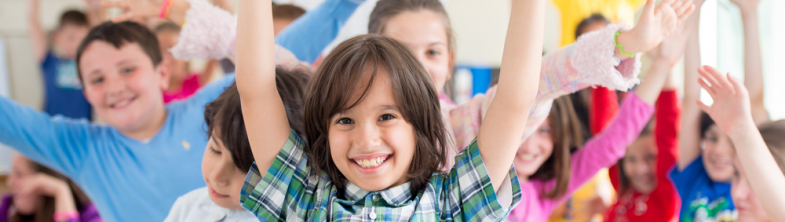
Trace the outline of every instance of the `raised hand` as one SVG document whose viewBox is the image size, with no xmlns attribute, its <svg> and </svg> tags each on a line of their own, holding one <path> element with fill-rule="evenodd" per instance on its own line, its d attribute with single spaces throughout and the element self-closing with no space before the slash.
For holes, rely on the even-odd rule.
<svg viewBox="0 0 785 222">
<path fill-rule="evenodd" d="M 114 22 L 119 22 L 131 20 L 135 20 L 136 21 L 141 20 L 143 21 L 147 19 L 157 17 L 160 12 L 162 1 L 158 0 L 124 0 L 120 1 L 104 1 L 101 3 L 102 7 L 107 8 L 119 8 L 123 10 L 123 13 L 111 19 Z"/>
<path fill-rule="evenodd" d="M 690 30 L 688 26 L 681 24 L 673 33 L 658 46 L 654 49 L 649 51 L 654 53 L 656 59 L 662 59 L 668 63 L 671 67 L 676 64 L 684 53 L 686 47 L 686 43 L 689 38 L 690 34 Z"/>
<path fill-rule="evenodd" d="M 732 135 L 734 128 L 743 125 L 752 121 L 750 102 L 747 90 L 739 80 L 727 74 L 722 74 L 712 67 L 708 66 L 703 66 L 698 70 L 702 79 L 698 80 L 701 87 L 705 89 L 715 102 L 710 106 L 697 101 L 699 107 L 704 111 L 709 114 L 716 124 L 728 135 Z"/>
<path fill-rule="evenodd" d="M 70 189 L 68 185 L 65 181 L 56 178 L 42 173 L 38 173 L 30 176 L 29 178 L 26 178 L 20 187 L 19 193 L 25 195 L 33 195 L 38 194 L 51 197 L 56 197 L 65 194 L 70 195 Z"/>
<path fill-rule="evenodd" d="M 663 0 L 659 5 L 655 7 L 655 0 L 648 0 L 643 10 L 638 24 L 630 31 L 619 35 L 617 42 L 622 44 L 624 51 L 634 53 L 647 51 L 658 45 L 667 37 L 671 35 L 684 20 L 694 11 L 695 7 L 692 3 L 694 0 Z"/>
</svg>

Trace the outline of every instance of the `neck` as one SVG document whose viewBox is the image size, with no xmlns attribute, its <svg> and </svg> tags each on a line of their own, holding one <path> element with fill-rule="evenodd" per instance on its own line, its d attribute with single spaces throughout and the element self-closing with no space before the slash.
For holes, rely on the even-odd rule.
<svg viewBox="0 0 785 222">
<path fill-rule="evenodd" d="M 125 136 L 137 140 L 146 140 L 150 139 L 157 134 L 166 122 L 167 112 L 163 105 L 156 109 L 156 111 L 153 117 L 149 119 L 146 123 L 135 129 L 131 130 L 120 130 L 120 133 Z"/>
</svg>

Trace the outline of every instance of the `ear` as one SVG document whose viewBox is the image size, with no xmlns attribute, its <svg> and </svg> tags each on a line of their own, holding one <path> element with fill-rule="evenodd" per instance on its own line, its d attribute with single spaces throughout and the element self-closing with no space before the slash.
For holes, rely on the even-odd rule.
<svg viewBox="0 0 785 222">
<path fill-rule="evenodd" d="M 160 81 L 159 85 L 162 90 L 166 90 L 169 88 L 169 84 L 171 76 L 171 61 L 167 59 L 162 59 L 161 63 L 155 68 L 156 74 Z"/>
</svg>

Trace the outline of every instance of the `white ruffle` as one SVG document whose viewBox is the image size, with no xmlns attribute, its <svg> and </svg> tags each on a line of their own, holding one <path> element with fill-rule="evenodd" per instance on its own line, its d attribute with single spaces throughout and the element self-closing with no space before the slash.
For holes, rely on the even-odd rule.
<svg viewBox="0 0 785 222">
<path fill-rule="evenodd" d="M 620 63 L 614 56 L 615 45 L 614 34 L 618 31 L 626 31 L 624 24 L 610 24 L 605 29 L 587 33 L 581 36 L 576 43 L 571 59 L 573 68 L 578 72 L 582 83 L 590 85 L 599 85 L 614 90 L 626 91 L 640 82 L 637 76 L 640 71 L 641 65 L 640 59 L 641 53 L 637 53 L 634 58 L 624 60 Z"/>
</svg>

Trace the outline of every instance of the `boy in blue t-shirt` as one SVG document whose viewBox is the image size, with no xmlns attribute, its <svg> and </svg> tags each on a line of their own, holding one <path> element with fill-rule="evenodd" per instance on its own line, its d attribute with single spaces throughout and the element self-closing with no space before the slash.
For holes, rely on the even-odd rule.
<svg viewBox="0 0 785 222">
<path fill-rule="evenodd" d="M 146 28 L 133 22 L 111 23 L 107 22 L 91 29 L 76 51 L 75 61 L 85 97 L 107 125 L 100 125 L 81 120 L 51 116 L 21 105 L 6 98 L 0 97 L 0 134 L 0 143 L 7 145 L 33 160 L 63 173 L 74 180 L 88 195 L 105 221 L 162 221 L 177 197 L 197 188 L 205 186 L 200 169 L 201 160 L 207 143 L 206 129 L 204 121 L 204 105 L 218 97 L 234 80 L 234 75 L 229 75 L 205 86 L 187 100 L 164 105 L 162 91 L 167 87 L 169 71 L 161 64 L 162 58 L 156 36 Z M 319 12 L 289 27 L 285 32 L 295 36 L 312 36 L 284 43 L 284 47 L 314 48 L 326 45 L 310 44 L 315 41 L 324 42 L 323 38 L 334 38 L 338 27 L 330 26 L 316 27 L 327 20 L 341 25 L 359 4 L 353 0 L 328 0 L 327 6 L 338 6 L 349 9 L 341 13 L 324 13 L 335 7 L 319 7 L 313 12 Z M 295 56 L 281 50 L 276 53 L 277 61 L 290 62 Z"/>
<path fill-rule="evenodd" d="M 31 0 L 29 8 L 29 33 L 33 50 L 42 70 L 45 93 L 44 111 L 51 115 L 61 115 L 76 119 L 82 118 L 91 119 L 92 108 L 81 91 L 82 87 L 77 76 L 76 65 L 73 60 L 78 45 L 90 29 L 87 16 L 82 12 L 74 10 L 67 11 L 61 15 L 58 25 L 52 36 L 52 47 L 48 45 L 45 35 L 40 25 L 38 9 L 38 0 Z"/>
</svg>

